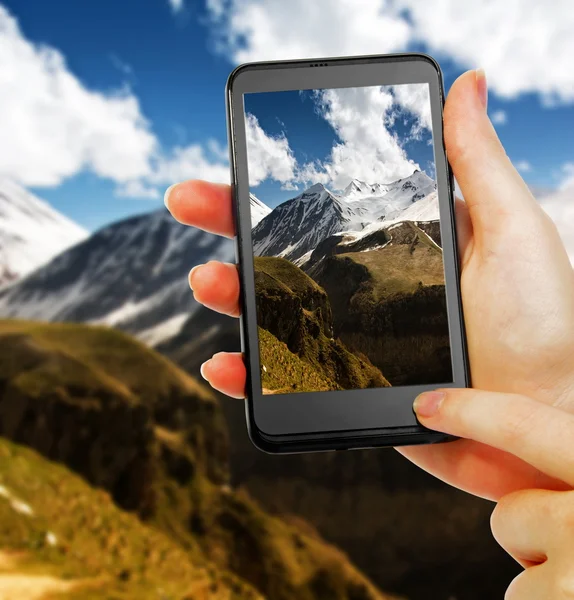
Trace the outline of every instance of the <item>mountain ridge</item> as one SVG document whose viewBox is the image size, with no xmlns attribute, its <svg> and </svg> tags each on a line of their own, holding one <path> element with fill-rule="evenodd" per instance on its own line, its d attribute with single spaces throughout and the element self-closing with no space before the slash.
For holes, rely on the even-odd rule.
<svg viewBox="0 0 574 600">
<path fill-rule="evenodd" d="M 423 172 L 416 170 L 410 176 L 387 184 L 367 184 L 359 180 L 352 180 L 342 193 L 338 194 L 329 190 L 321 183 L 314 184 L 295 197 L 282 203 L 259 221 L 251 232 L 255 256 L 280 256 L 301 265 L 304 261 L 304 257 L 322 241 L 332 235 L 350 231 L 358 233 L 375 221 L 383 221 L 393 218 L 400 219 L 400 213 L 436 190 L 436 183 Z"/>
<path fill-rule="evenodd" d="M 88 234 L 87 230 L 59 212 L 46 202 L 8 178 L 0 176 L 0 287 L 10 284 L 32 272 L 47 262 L 56 255 L 86 238 Z"/>
</svg>

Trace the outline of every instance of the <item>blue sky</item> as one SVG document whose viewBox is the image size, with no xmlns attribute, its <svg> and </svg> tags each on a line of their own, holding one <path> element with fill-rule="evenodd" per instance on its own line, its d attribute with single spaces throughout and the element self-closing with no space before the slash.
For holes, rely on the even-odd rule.
<svg viewBox="0 0 574 600">
<path fill-rule="evenodd" d="M 396 103 L 390 104 L 384 113 L 379 106 L 363 102 L 364 97 L 376 99 L 392 98 L 393 87 L 379 87 L 344 90 L 313 90 L 255 93 L 244 95 L 245 114 L 256 117 L 259 139 L 250 143 L 248 133 L 248 154 L 251 191 L 261 200 L 272 208 L 294 196 L 310 185 L 319 182 L 334 190 L 342 190 L 353 179 L 374 183 L 387 183 L 409 175 L 417 168 L 424 171 L 431 177 L 435 176 L 431 129 L 427 127 L 420 127 L 418 115 Z M 296 165 L 286 177 L 273 177 L 273 173 L 265 172 L 253 181 L 253 161 L 260 165 L 264 158 L 261 154 L 269 151 L 269 145 L 278 140 L 283 149 L 288 150 L 282 157 Z M 430 122 L 430 108 L 427 83 L 400 87 L 407 93 L 417 90 L 422 95 L 425 118 Z M 313 172 L 302 177 L 298 174 L 309 164 L 314 165 Z M 342 123 L 336 109 L 343 113 L 351 112 L 353 116 Z M 281 153 L 273 152 L 273 168 L 281 159 Z M 338 164 L 332 154 L 334 145 L 339 147 Z M 246 125 L 248 132 L 253 123 L 248 116 Z M 325 114 L 337 102 L 333 114 Z M 360 158 L 357 162 L 352 160 L 353 152 Z M 388 170 L 390 162 L 396 163 Z"/>
<path fill-rule="evenodd" d="M 28 2 L 0 0 L 0 7 L 17 23 L 18 33 L 11 34 L 14 44 L 29 43 L 39 56 L 17 56 L 31 64 L 39 60 L 40 46 L 58 51 L 65 64 L 57 68 L 77 82 L 63 93 L 59 117 L 70 140 L 81 131 L 78 152 L 84 159 L 58 155 L 65 143 L 50 145 L 50 136 L 56 141 L 59 132 L 38 140 L 38 162 L 34 163 L 25 143 L 33 144 L 34 128 L 30 125 L 30 142 L 16 130 L 7 136 L 20 140 L 8 155 L 0 155 L 0 172 L 13 177 L 90 230 L 112 221 L 161 206 L 163 189 L 174 179 L 201 176 L 222 180 L 226 178 L 224 84 L 229 73 L 239 60 L 307 55 L 329 55 L 420 48 L 438 57 L 444 71 L 446 88 L 465 68 L 484 66 L 491 83 L 489 111 L 508 153 L 530 185 L 549 188 L 563 184 L 567 165 L 574 162 L 574 97 L 570 69 L 564 57 L 573 54 L 559 45 L 552 48 L 553 68 L 545 68 L 541 48 L 570 43 L 571 36 L 558 36 L 558 29 L 570 27 L 565 16 L 546 16 L 530 23 L 527 6 L 514 25 L 520 30 L 531 27 L 551 42 L 539 44 L 536 53 L 514 42 L 511 20 L 505 17 L 503 2 L 497 9 L 505 26 L 499 35 L 471 13 L 455 28 L 446 23 L 450 4 L 456 11 L 456 1 L 443 3 L 431 16 L 444 19 L 445 37 L 439 39 L 420 24 L 433 22 L 423 7 L 404 0 L 411 12 L 406 20 L 400 15 L 381 15 L 379 0 L 365 1 L 362 16 L 343 12 L 346 0 L 328 1 L 321 17 L 339 28 L 339 36 L 311 37 L 305 27 L 319 30 L 305 1 L 286 3 L 270 0 L 259 5 L 253 0 L 209 0 L 209 6 L 202 0 L 121 0 Z M 285 122 L 290 143 L 311 155 L 325 150 L 329 133 L 324 126 L 316 139 L 317 148 L 307 148 L 300 131 L 287 112 L 280 117 Z M 31 98 L 28 104 L 35 112 L 29 123 L 40 123 L 38 136 L 43 135 L 41 98 Z M 259 106 L 257 116 L 272 133 L 277 133 L 275 116 Z M 28 103 L 5 109 L 3 127 L 19 119 L 8 110 L 26 110 Z M 109 114 L 118 120 L 116 137 L 104 124 Z M 28 79 L 17 84 L 33 89 L 35 82 Z M 100 119 L 96 124 L 89 123 L 92 113 Z M 362 27 L 360 36 L 354 35 L 354 27 Z M 300 27 L 288 24 L 291 17 Z M 416 147 L 407 149 L 416 156 Z M 16 73 L 28 72 L 19 67 Z"/>
</svg>

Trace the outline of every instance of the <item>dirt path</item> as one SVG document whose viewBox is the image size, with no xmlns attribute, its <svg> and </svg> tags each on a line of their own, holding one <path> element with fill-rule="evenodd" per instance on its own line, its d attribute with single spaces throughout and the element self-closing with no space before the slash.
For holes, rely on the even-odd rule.
<svg viewBox="0 0 574 600">
<path fill-rule="evenodd" d="M 0 574 L 0 600 L 41 600 L 49 594 L 70 592 L 77 584 L 47 576 L 38 576 L 18 574 Z"/>
<path fill-rule="evenodd" d="M 65 593 L 70 591 L 79 585 L 79 582 L 68 581 L 49 576 L 23 573 L 18 573 L 18 564 L 25 556 L 21 553 L 15 553 L 0 551 L 0 600 L 41 600 L 49 594 L 60 593 Z"/>
</svg>

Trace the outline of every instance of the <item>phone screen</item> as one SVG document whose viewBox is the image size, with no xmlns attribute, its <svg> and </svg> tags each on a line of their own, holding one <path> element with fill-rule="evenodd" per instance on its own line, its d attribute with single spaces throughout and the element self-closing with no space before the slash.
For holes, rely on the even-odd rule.
<svg viewBox="0 0 574 600">
<path fill-rule="evenodd" d="M 429 92 L 428 83 L 411 83 L 402 85 L 251 93 L 244 95 L 244 100 L 262 394 L 282 394 L 444 383 L 453 381 Z"/>
</svg>

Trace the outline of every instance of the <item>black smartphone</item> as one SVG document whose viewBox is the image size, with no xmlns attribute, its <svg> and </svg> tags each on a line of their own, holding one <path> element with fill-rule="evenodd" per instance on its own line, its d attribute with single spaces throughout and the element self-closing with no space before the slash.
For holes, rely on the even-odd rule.
<svg viewBox="0 0 574 600">
<path fill-rule="evenodd" d="M 453 181 L 443 144 L 442 121 L 444 93 L 440 66 L 426 54 L 405 54 L 242 64 L 229 75 L 226 90 L 231 170 L 236 222 L 236 248 L 240 274 L 242 346 L 247 366 L 246 409 L 250 438 L 258 448 L 273 453 L 335 450 L 441 442 L 451 438 L 420 426 L 411 406 L 418 393 L 439 387 L 467 387 L 469 378 L 460 292 L 454 213 Z"/>
</svg>

